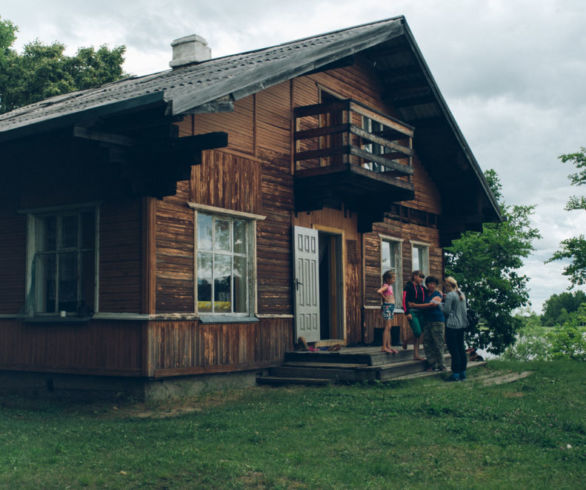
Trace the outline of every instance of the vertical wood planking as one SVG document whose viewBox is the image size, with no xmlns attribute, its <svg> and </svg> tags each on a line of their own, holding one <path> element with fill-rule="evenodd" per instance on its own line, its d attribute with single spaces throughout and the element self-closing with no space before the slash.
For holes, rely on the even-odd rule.
<svg viewBox="0 0 586 490">
<path fill-rule="evenodd" d="M 66 372 L 81 374 L 93 374 L 135 376 L 143 374 L 143 365 L 142 336 L 143 322 L 119 321 L 93 321 L 86 325 L 49 324 L 24 324 L 18 320 L 0 320 L 0 368 L 11 370 Z"/>
</svg>

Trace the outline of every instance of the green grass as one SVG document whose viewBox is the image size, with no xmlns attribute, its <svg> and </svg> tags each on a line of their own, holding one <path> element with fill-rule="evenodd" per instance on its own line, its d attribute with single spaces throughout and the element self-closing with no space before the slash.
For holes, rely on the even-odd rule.
<svg viewBox="0 0 586 490">
<path fill-rule="evenodd" d="M 33 401 L 11 397 L 0 397 L 0 488 L 419 488 L 583 488 L 586 464 L 586 395 L 585 391 L 586 363 L 572 362 L 520 363 L 490 362 L 487 368 L 472 370 L 466 383 L 443 383 L 438 377 L 386 384 L 316 388 L 253 388 L 153 406 L 139 405 L 75 404 L 53 401 Z M 534 374 L 510 384 L 484 386 L 486 375 L 531 370 Z"/>
</svg>

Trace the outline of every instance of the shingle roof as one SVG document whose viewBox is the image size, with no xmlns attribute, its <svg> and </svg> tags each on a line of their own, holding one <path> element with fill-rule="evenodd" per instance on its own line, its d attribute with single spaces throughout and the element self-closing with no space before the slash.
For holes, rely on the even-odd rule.
<svg viewBox="0 0 586 490">
<path fill-rule="evenodd" d="M 209 60 L 198 64 L 181 67 L 149 75 L 124 79 L 100 87 L 53 97 L 0 115 L 0 134 L 13 131 L 31 125 L 98 108 L 115 112 L 130 105 L 141 105 L 158 99 L 168 103 L 170 115 L 177 115 L 191 110 L 216 99 L 230 95 L 236 100 L 267 87 L 318 68 L 403 34 L 402 16 L 307 38 L 249 52 Z"/>
</svg>

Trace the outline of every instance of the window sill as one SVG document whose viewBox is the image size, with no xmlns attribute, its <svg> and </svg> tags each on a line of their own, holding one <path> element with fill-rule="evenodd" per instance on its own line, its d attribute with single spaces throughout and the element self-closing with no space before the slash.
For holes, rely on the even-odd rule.
<svg viewBox="0 0 586 490">
<path fill-rule="evenodd" d="M 254 316 L 242 316 L 220 315 L 200 315 L 199 320 L 201 324 L 211 324 L 250 323 L 255 323 L 260 322 L 258 318 Z"/>
<path fill-rule="evenodd" d="M 84 317 L 70 316 L 71 317 L 49 316 L 45 317 L 41 316 L 35 316 L 33 317 L 26 317 L 22 320 L 24 324 L 51 324 L 58 325 L 56 324 L 77 325 L 86 325 L 92 320 L 91 316 Z"/>
</svg>

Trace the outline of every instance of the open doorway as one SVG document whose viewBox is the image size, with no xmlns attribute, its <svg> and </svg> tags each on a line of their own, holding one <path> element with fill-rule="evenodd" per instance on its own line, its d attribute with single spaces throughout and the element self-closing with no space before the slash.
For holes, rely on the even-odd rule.
<svg viewBox="0 0 586 490">
<path fill-rule="evenodd" d="M 343 300 L 342 235 L 323 231 L 319 231 L 319 290 L 320 312 L 320 339 L 344 339 L 343 322 Z"/>
</svg>

